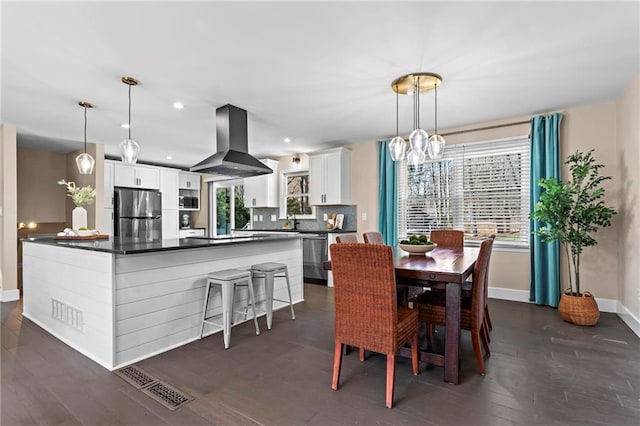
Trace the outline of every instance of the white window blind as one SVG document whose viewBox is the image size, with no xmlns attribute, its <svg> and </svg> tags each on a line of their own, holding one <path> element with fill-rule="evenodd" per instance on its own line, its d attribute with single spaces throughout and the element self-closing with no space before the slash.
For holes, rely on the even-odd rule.
<svg viewBox="0 0 640 426">
<path fill-rule="evenodd" d="M 406 162 L 399 164 L 398 189 L 399 238 L 415 232 L 428 232 L 433 229 L 453 228 L 463 230 L 466 242 L 483 239 L 495 233 L 497 245 L 508 246 L 528 247 L 529 237 L 529 140 L 527 136 L 502 140 L 448 146 L 442 159 L 417 166 L 408 166 Z"/>
</svg>

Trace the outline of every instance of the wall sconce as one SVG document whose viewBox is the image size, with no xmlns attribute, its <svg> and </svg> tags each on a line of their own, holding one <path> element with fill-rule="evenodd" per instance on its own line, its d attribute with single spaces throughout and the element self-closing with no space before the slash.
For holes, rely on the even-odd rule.
<svg viewBox="0 0 640 426">
<path fill-rule="evenodd" d="M 36 222 L 29 222 L 27 223 L 21 222 L 17 224 L 17 229 L 37 229 L 38 225 Z"/>
<path fill-rule="evenodd" d="M 293 165 L 295 168 L 299 168 L 300 166 L 301 159 L 300 158 L 297 154 L 293 156 L 292 161 Z"/>
</svg>

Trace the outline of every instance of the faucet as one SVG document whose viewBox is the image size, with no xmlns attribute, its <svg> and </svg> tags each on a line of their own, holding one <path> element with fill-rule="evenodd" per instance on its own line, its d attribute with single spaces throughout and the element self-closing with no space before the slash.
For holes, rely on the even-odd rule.
<svg viewBox="0 0 640 426">
<path fill-rule="evenodd" d="M 296 218 L 294 213 L 292 216 L 293 222 L 293 230 L 297 230 L 297 227 L 300 223 Z"/>
</svg>

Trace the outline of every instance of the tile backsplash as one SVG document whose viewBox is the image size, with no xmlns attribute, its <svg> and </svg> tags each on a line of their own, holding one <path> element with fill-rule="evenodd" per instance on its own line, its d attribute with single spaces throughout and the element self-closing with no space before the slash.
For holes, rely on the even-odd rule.
<svg viewBox="0 0 640 426">
<path fill-rule="evenodd" d="M 330 217 L 332 213 L 339 214 L 343 214 L 344 217 L 342 229 L 356 231 L 357 223 L 357 206 L 353 205 L 336 205 L 334 206 L 316 206 L 316 219 L 296 219 L 299 223 L 296 229 L 308 231 L 318 231 L 327 229 L 327 222 L 323 219 L 325 213 Z M 259 230 L 282 229 L 286 219 L 279 219 L 279 208 L 253 208 L 252 229 Z M 272 214 L 278 219 L 272 221 Z M 258 216 L 258 220 L 254 221 L 256 215 Z M 263 220 L 259 220 L 261 216 Z"/>
</svg>

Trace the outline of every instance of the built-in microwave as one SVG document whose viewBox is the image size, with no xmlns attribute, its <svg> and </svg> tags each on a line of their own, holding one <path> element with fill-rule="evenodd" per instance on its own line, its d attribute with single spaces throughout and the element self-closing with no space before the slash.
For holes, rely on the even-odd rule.
<svg viewBox="0 0 640 426">
<path fill-rule="evenodd" d="M 188 196 L 180 196 L 179 199 L 179 206 L 180 208 L 191 209 L 198 209 L 199 207 L 199 199 L 198 197 Z"/>
</svg>

